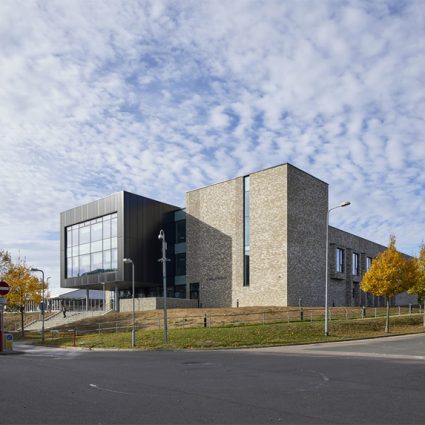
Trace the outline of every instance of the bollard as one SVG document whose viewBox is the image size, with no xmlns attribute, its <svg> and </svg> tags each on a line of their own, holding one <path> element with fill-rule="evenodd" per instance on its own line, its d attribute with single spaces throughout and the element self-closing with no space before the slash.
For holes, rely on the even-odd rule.
<svg viewBox="0 0 425 425">
<path fill-rule="evenodd" d="M 362 308 L 362 314 L 361 312 L 362 316 L 362 318 L 363 320 L 366 316 L 366 309 L 363 305 Z"/>
<path fill-rule="evenodd" d="M 205 313 L 204 318 L 204 328 L 208 327 L 207 326 L 207 316 Z"/>
<path fill-rule="evenodd" d="M 401 315 L 401 309 L 399 305 L 398 308 L 398 315 Z"/>
<path fill-rule="evenodd" d="M 412 304 L 409 304 L 409 314 L 412 314 Z"/>
<path fill-rule="evenodd" d="M 236 304 L 237 308 L 239 308 L 239 299 L 237 299 L 237 303 Z"/>
<path fill-rule="evenodd" d="M 304 312 L 302 306 L 300 309 L 300 320 L 303 321 L 304 319 Z"/>
<path fill-rule="evenodd" d="M 374 311 L 374 315 L 376 319 L 377 316 L 377 309 L 375 306 Z"/>
</svg>

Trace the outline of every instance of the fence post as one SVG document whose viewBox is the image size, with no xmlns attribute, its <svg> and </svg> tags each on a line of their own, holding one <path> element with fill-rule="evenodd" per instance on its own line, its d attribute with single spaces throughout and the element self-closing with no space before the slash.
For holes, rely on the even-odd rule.
<svg viewBox="0 0 425 425">
<path fill-rule="evenodd" d="M 362 314 L 361 312 L 362 316 L 362 318 L 363 320 L 366 316 L 366 309 L 363 305 L 362 308 Z"/>
<path fill-rule="evenodd" d="M 263 312 L 263 326 L 265 323 L 265 312 Z"/>
<path fill-rule="evenodd" d="M 301 307 L 300 310 L 300 320 L 303 321 L 304 319 L 304 314 L 303 307 Z"/>
<path fill-rule="evenodd" d="M 207 316 L 205 312 L 204 317 L 204 328 L 208 327 L 207 326 Z"/>
</svg>

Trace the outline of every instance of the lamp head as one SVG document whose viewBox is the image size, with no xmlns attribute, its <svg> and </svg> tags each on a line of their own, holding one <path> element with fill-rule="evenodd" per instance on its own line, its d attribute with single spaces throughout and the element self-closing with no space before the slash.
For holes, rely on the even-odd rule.
<svg viewBox="0 0 425 425">
<path fill-rule="evenodd" d="M 134 262 L 130 259 L 128 258 L 123 258 L 123 262 L 127 264 L 130 264 Z"/>
<path fill-rule="evenodd" d="M 345 207 L 351 205 L 351 202 L 349 201 L 345 201 L 341 203 L 340 206 L 341 207 Z"/>
<path fill-rule="evenodd" d="M 161 229 L 159 233 L 158 238 L 160 240 L 164 240 L 164 231 Z"/>
<path fill-rule="evenodd" d="M 30 269 L 31 272 L 41 271 L 42 270 L 32 267 Z"/>
</svg>

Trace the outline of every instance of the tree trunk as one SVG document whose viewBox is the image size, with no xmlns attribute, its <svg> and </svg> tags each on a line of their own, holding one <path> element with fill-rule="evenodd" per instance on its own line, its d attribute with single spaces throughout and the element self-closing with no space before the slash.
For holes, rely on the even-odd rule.
<svg viewBox="0 0 425 425">
<path fill-rule="evenodd" d="M 24 308 L 22 307 L 20 307 L 21 319 L 21 336 L 24 337 Z"/>
<path fill-rule="evenodd" d="M 386 303 L 387 307 L 386 316 L 385 333 L 389 333 L 389 322 L 390 304 L 390 297 L 386 297 Z"/>
<path fill-rule="evenodd" d="M 424 307 L 423 314 L 423 325 L 425 328 L 425 304 L 424 302 L 423 309 Z"/>
</svg>

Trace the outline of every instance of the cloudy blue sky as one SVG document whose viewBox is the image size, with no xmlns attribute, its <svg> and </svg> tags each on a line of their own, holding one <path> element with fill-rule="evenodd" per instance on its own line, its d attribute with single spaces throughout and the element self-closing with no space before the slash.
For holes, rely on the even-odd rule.
<svg viewBox="0 0 425 425">
<path fill-rule="evenodd" d="M 123 189 L 183 206 L 185 191 L 288 161 L 329 183 L 331 205 L 346 199 L 352 200 L 351 208 L 333 212 L 331 224 L 386 245 L 390 233 L 396 233 L 399 249 L 414 255 L 425 238 L 425 1 L 348 1 L 304 0 L 230 1 L 34 0 L 1 0 L 0 5 L 0 247 L 27 259 L 30 264 L 45 269 L 55 287 L 59 278 L 59 212 Z"/>
</svg>

